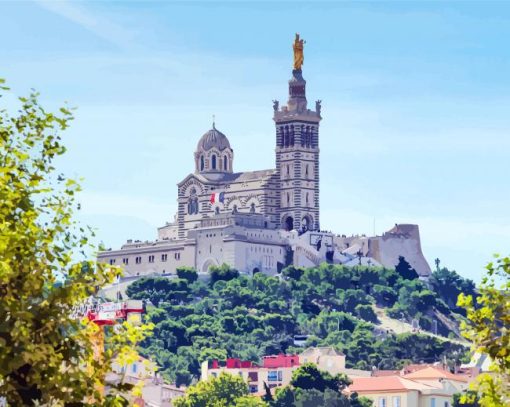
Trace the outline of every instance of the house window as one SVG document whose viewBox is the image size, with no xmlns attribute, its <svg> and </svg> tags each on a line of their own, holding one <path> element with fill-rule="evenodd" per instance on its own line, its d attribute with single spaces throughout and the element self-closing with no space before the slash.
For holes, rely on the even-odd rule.
<svg viewBox="0 0 510 407">
<path fill-rule="evenodd" d="M 127 258 L 123 258 L 123 263 L 124 265 L 128 265 L 129 259 Z"/>
<path fill-rule="evenodd" d="M 174 256 L 175 260 L 180 260 L 180 253 L 176 253 L 178 252 L 174 253 Z"/>
<path fill-rule="evenodd" d="M 142 263 L 141 262 L 141 256 L 137 256 L 135 259 L 135 263 L 138 264 Z"/>
<path fill-rule="evenodd" d="M 430 403 L 430 407 L 436 407 L 436 400 L 435 398 L 431 398 Z"/>
<path fill-rule="evenodd" d="M 200 158 L 200 167 L 201 171 L 203 171 L 205 166 L 204 159 L 204 158 L 202 155 Z"/>
<path fill-rule="evenodd" d="M 282 381 L 282 371 L 268 371 L 268 381 Z"/>
<path fill-rule="evenodd" d="M 399 396 L 393 396 L 392 401 L 392 407 L 401 407 L 401 397 Z"/>
<path fill-rule="evenodd" d="M 258 386 L 256 385 L 250 385 L 249 388 L 250 393 L 257 393 L 258 391 Z"/>
<path fill-rule="evenodd" d="M 134 363 L 132 365 L 132 371 L 133 373 L 137 373 L 137 365 L 138 364 Z"/>
<path fill-rule="evenodd" d="M 109 262 L 110 265 L 114 265 L 116 261 L 115 259 L 110 259 Z"/>
<path fill-rule="evenodd" d="M 387 399 L 384 397 L 379 397 L 378 402 L 378 407 L 387 407 Z"/>
<path fill-rule="evenodd" d="M 149 258 L 149 263 L 154 263 L 154 260 L 155 256 L 154 255 L 150 255 Z"/>
<path fill-rule="evenodd" d="M 162 254 L 161 256 L 161 260 L 162 262 L 166 262 L 167 260 L 167 254 Z"/>
</svg>

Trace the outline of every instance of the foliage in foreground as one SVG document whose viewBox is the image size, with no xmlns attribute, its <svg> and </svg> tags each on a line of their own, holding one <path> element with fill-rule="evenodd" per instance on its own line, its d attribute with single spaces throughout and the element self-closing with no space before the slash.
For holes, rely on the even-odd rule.
<svg viewBox="0 0 510 407">
<path fill-rule="evenodd" d="M 106 398 L 100 390 L 114 354 L 124 362 L 131 362 L 136 355 L 132 346 L 144 337 L 144 330 L 125 324 L 107 338 L 107 351 L 99 356 L 94 347 L 94 338 L 98 337 L 97 327 L 93 324 L 71 317 L 72 309 L 97 292 L 97 288 L 113 281 L 120 271 L 88 260 L 75 261 L 78 252 L 84 253 L 89 247 L 91 232 L 79 226 L 72 216 L 79 207 L 76 201 L 76 194 L 81 188 L 76 181 L 56 172 L 54 161 L 66 151 L 59 134 L 66 129 L 73 118 L 72 112 L 64 107 L 56 114 L 46 112 L 39 104 L 37 94 L 33 93 L 28 97 L 19 99 L 21 106 L 17 116 L 11 116 L 6 109 L 0 110 L 0 393 L 11 406 L 41 404 L 58 406 L 68 404 L 120 405 L 126 400 L 114 391 Z M 7 89 L 0 79 L 0 98 Z"/>
<path fill-rule="evenodd" d="M 174 407 L 227 407 L 234 406 L 238 407 L 245 406 L 265 406 L 266 404 L 261 401 L 257 404 L 260 401 L 248 396 L 248 387 L 241 377 L 231 375 L 223 372 L 217 377 L 212 377 L 208 380 L 200 381 L 195 385 L 188 388 L 185 396 L 180 397 L 173 401 Z"/>
<path fill-rule="evenodd" d="M 283 272 L 283 279 L 258 273 L 254 277 L 239 276 L 237 272 L 227 270 L 228 266 L 222 266 L 218 274 L 222 278 L 207 283 L 190 278 L 141 278 L 127 288 L 129 298 L 150 300 L 155 306 L 148 313 L 148 319 L 155 324 L 154 335 L 142 343 L 144 354 L 157 363 L 165 377 L 178 385 L 189 384 L 200 376 L 200 363 L 208 359 L 224 360 L 230 356 L 259 363 L 263 355 L 302 352 L 293 345 L 294 334 L 308 334 L 307 346 L 332 346 L 346 354 L 347 367 L 370 369 L 374 366 L 383 369 L 400 368 L 403 362 L 433 362 L 445 358 L 452 363 L 458 362 L 465 350 L 462 346 L 427 335 L 407 333 L 400 334 L 381 332 L 376 325 L 377 318 L 373 311 L 374 304 L 391 309 L 398 307 L 406 316 L 424 319 L 437 312 L 436 304 L 450 312 L 444 301 L 421 281 L 405 279 L 393 269 L 352 267 L 324 264 L 318 267 L 309 269 L 286 268 Z"/>
<path fill-rule="evenodd" d="M 318 370 L 314 364 L 305 364 L 294 371 L 290 385 L 282 388 L 277 388 L 274 397 L 266 386 L 266 395 L 262 398 L 248 394 L 248 387 L 241 377 L 223 372 L 217 377 L 212 377 L 205 381 L 201 381 L 187 389 L 186 395 L 174 400 L 175 407 L 315 407 L 319 406 L 332 407 L 372 407 L 372 402 L 364 397 L 358 398 L 357 393 L 347 396 L 342 393 L 351 382 L 345 375 L 338 375 L 334 376 L 326 372 Z"/>
<path fill-rule="evenodd" d="M 495 261 L 487 264 L 487 274 L 479 288 L 479 295 L 475 302 L 472 296 L 460 295 L 458 305 L 465 307 L 467 314 L 467 320 L 461 326 L 464 336 L 474 344 L 474 351 L 489 355 L 492 361 L 491 372 L 480 375 L 470 387 L 474 394 L 464 396 L 462 401 L 471 401 L 478 395 L 478 403 L 483 407 L 501 407 L 510 405 L 510 257 L 501 258 L 497 257 Z"/>
<path fill-rule="evenodd" d="M 304 364 L 293 372 L 290 385 L 283 388 L 277 388 L 274 398 L 269 395 L 267 397 L 270 407 L 313 407 L 317 406 L 338 407 L 368 407 L 372 406 L 372 402 L 368 399 L 363 397 L 359 398 L 356 392 L 348 397 L 342 392 L 351 384 L 351 380 L 345 375 L 341 374 L 334 376 L 324 371 L 319 370 L 314 364 Z"/>
</svg>

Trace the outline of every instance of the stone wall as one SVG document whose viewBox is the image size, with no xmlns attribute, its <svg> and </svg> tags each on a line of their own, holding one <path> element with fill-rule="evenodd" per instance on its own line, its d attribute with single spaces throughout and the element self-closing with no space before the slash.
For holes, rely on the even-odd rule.
<svg viewBox="0 0 510 407">
<path fill-rule="evenodd" d="M 426 277 L 431 274 L 431 269 L 424 256 L 421 247 L 421 243 L 418 225 L 406 224 L 397 224 L 389 231 L 380 236 L 369 238 L 369 244 L 368 255 L 376 260 L 384 266 L 389 267 L 394 267 L 398 262 L 400 256 L 403 256 L 407 261 L 417 272 L 421 276 Z"/>
</svg>

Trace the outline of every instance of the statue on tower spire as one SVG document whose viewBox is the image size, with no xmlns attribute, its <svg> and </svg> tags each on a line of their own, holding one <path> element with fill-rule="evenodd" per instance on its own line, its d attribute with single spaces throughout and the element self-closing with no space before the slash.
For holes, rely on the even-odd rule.
<svg viewBox="0 0 510 407">
<path fill-rule="evenodd" d="M 299 33 L 296 33 L 295 38 L 294 45 L 293 43 L 294 59 L 294 70 L 301 70 L 301 66 L 303 65 L 304 61 L 304 46 L 305 40 L 301 39 Z"/>
</svg>

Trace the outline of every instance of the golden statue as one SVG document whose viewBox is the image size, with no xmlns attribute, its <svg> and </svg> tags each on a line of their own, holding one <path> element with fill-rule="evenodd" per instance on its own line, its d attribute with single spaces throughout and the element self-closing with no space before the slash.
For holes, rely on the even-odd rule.
<svg viewBox="0 0 510 407">
<path fill-rule="evenodd" d="M 294 69 L 297 70 L 301 70 L 301 66 L 303 65 L 304 61 L 304 54 L 303 52 L 305 40 L 301 39 L 298 33 L 296 33 L 295 40 L 293 45 L 294 55 Z"/>
</svg>

